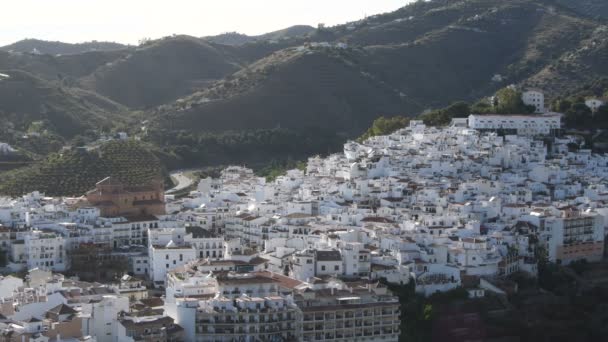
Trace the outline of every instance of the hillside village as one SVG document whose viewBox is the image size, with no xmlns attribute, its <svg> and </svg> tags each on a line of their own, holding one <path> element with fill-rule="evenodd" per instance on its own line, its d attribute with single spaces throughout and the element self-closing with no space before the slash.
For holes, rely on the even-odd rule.
<svg viewBox="0 0 608 342">
<path fill-rule="evenodd" d="M 4 257 L 3 273 L 11 274 L 0 278 L 0 335 L 11 341 L 322 341 L 327 340 L 398 341 L 403 332 L 404 310 L 394 289 L 410 286 L 422 297 L 463 290 L 469 299 L 498 298 L 504 304 L 508 295 L 518 290 L 512 276 L 535 280 L 544 264 L 570 265 L 603 261 L 608 220 L 608 156 L 590 152 L 579 138 L 562 134 L 562 114 L 546 113 L 542 93 L 524 93 L 524 102 L 534 105 L 539 115 L 471 115 L 467 118 L 454 118 L 448 127 L 428 127 L 418 120 L 391 134 L 344 144 L 343 153 L 309 158 L 305 170 L 292 170 L 270 182 L 255 175 L 251 169 L 235 165 L 224 169 L 219 177 L 202 179 L 194 191 L 183 197 L 164 194 L 162 182 L 152 182 L 146 186 L 127 186 L 110 177 L 99 181 L 95 188 L 80 197 L 48 197 L 38 191 L 16 198 L 0 198 L 0 244 Z"/>
</svg>

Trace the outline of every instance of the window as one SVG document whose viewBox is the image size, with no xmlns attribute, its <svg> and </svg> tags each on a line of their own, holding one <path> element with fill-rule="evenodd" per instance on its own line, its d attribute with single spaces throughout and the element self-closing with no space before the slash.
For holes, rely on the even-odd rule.
<svg viewBox="0 0 608 342">
<path fill-rule="evenodd" d="M 169 259 L 169 255 L 167 253 L 166 258 L 167 261 Z"/>
<path fill-rule="evenodd" d="M 324 271 L 326 270 L 326 266 L 321 266 L 321 270 Z"/>
<path fill-rule="evenodd" d="M 169 264 L 166 264 L 166 268 L 168 269 L 169 268 Z"/>
<path fill-rule="evenodd" d="M 335 265 L 334 268 L 335 271 L 339 271 L 340 268 L 339 265 Z"/>
</svg>

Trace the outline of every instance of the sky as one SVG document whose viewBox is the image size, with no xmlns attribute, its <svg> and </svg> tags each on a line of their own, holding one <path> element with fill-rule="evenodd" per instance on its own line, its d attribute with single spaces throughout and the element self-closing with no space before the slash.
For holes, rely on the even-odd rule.
<svg viewBox="0 0 608 342">
<path fill-rule="evenodd" d="M 211 0 L 0 0 L 0 47 L 25 38 L 32 38 L 73 43 L 95 40 L 135 44 L 142 38 L 158 38 L 174 34 L 185 34 L 195 36 L 204 36 L 235 31 L 251 35 L 260 34 L 299 24 L 305 24 L 315 26 L 321 22 L 329 26 L 360 19 L 370 15 L 392 11 L 414 0 Z"/>
</svg>

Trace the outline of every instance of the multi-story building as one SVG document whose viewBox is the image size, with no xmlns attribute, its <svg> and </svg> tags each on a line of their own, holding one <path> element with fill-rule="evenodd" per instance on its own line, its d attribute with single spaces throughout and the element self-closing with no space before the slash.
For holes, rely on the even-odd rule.
<svg viewBox="0 0 608 342">
<path fill-rule="evenodd" d="M 185 329 L 185 340 L 202 342 L 229 341 L 298 341 L 300 337 L 299 333 L 300 311 L 292 299 L 278 296 L 256 297 L 243 296 L 238 298 L 219 297 L 207 300 L 178 300 L 176 321 Z"/>
<path fill-rule="evenodd" d="M 526 216 L 526 220 L 536 225 L 539 231 L 539 242 L 546 250 L 547 256 L 550 261 L 563 264 L 568 264 L 576 260 L 597 261 L 602 259 L 604 252 L 604 217 L 595 212 L 591 211 L 581 211 L 577 208 L 567 207 L 556 211 L 542 210 L 533 210 L 530 215 Z"/>
<path fill-rule="evenodd" d="M 53 232 L 33 231 L 29 234 L 25 235 L 24 242 L 24 250 L 26 263 L 28 269 L 38 268 L 56 271 L 65 271 L 68 266 L 68 260 L 65 249 L 65 241 L 63 237 Z M 23 260 L 21 255 L 19 258 Z"/>
<path fill-rule="evenodd" d="M 525 105 L 534 106 L 535 110 L 535 113 L 540 114 L 545 113 L 546 109 L 545 108 L 545 101 L 543 92 L 539 90 L 534 89 L 530 89 L 522 92 L 522 101 Z"/>
<path fill-rule="evenodd" d="M 561 119 L 560 115 L 496 115 L 480 115 L 474 114 L 469 116 L 469 128 L 481 131 L 502 131 L 508 133 L 526 136 L 543 135 L 548 135 L 561 128 Z"/>
<path fill-rule="evenodd" d="M 386 288 L 380 285 L 367 284 L 361 287 L 356 285 L 334 288 L 334 287 L 315 290 L 309 289 L 301 292 L 295 296 L 296 303 L 302 312 L 302 321 L 299 341 L 398 341 L 400 333 L 400 307 L 398 299 L 391 295 Z"/>
<path fill-rule="evenodd" d="M 186 234 L 184 238 L 185 242 L 193 246 L 196 250 L 196 254 L 198 258 L 203 258 L 208 259 L 219 260 L 223 259 L 224 249 L 224 238 L 204 228 L 196 226 L 188 226 L 186 229 Z"/>
</svg>

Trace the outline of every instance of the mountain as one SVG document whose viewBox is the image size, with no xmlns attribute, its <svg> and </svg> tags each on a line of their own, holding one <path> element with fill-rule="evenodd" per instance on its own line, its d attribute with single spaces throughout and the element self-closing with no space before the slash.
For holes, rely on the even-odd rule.
<svg viewBox="0 0 608 342">
<path fill-rule="evenodd" d="M 604 0 L 556 0 L 556 4 L 566 7 L 575 11 L 579 13 L 593 18 L 604 19 L 608 19 L 608 3 Z"/>
<path fill-rule="evenodd" d="M 603 2 L 596 0 L 435 0 L 415 2 L 394 11 L 331 27 L 295 27 L 256 37 L 234 34 L 203 38 L 173 36 L 113 51 L 95 51 L 58 56 L 0 51 L 0 70 L 20 71 L 37 81 L 21 82 L 21 93 L 44 91 L 54 95 L 60 90 L 68 95 L 62 101 L 56 96 L 39 96 L 34 102 L 6 91 L 7 104 L 0 103 L 8 129 L 0 127 L 0 140 L 41 156 L 57 150 L 76 135 L 101 126 L 108 130 L 125 130 L 162 150 L 173 167 L 234 163 L 263 163 L 269 159 L 296 160 L 310 154 L 336 151 L 345 139 L 357 137 L 379 116 L 415 116 L 428 109 L 441 108 L 457 101 L 474 102 L 510 85 L 545 89 L 547 102 L 608 76 L 608 31 L 605 19 L 600 16 Z M 56 109 L 49 117 L 47 107 Z"/>
<path fill-rule="evenodd" d="M 93 51 L 107 51 L 118 50 L 126 48 L 128 46 L 112 42 L 99 42 L 95 41 L 73 44 L 55 41 L 47 41 L 35 39 L 25 39 L 6 46 L 0 47 L 0 50 L 7 51 L 11 51 L 17 53 L 23 53 L 42 54 L 59 55 L 78 54 Z"/>
<path fill-rule="evenodd" d="M 39 163 L 34 165 L 0 174 L 0 194 L 7 195 L 18 195 L 29 192 L 38 191 L 50 196 L 80 196 L 94 187 L 96 182 L 108 176 L 118 179 L 124 184 L 131 186 L 144 185 L 153 180 L 163 179 L 163 170 L 159 160 L 151 150 L 144 144 L 134 141 L 114 141 L 101 146 L 98 150 L 75 149 L 53 154 Z"/>
<path fill-rule="evenodd" d="M 373 120 L 378 113 L 393 115 L 400 113 L 404 106 L 398 92 L 379 82 L 359 67 L 351 58 L 348 50 L 300 49 L 292 48 L 278 52 L 255 63 L 238 73 L 170 106 L 162 106 L 155 116 L 159 125 L 165 125 L 168 120 L 174 129 L 204 129 L 210 131 L 232 130 L 281 127 L 289 128 L 322 127 L 352 133 L 367 127 L 368 123 Z"/>
<path fill-rule="evenodd" d="M 523 86 L 534 87 L 542 87 L 550 98 L 553 98 L 576 91 L 583 85 L 591 83 L 596 80 L 606 77 L 608 70 L 608 26 L 600 26 L 592 29 L 590 34 L 581 39 L 575 48 L 564 51 L 523 82 Z M 561 32 L 556 32 L 557 36 Z"/>
<path fill-rule="evenodd" d="M 76 88 L 66 87 L 60 83 L 47 81 L 20 70 L 0 71 L 0 86 L 0 119 L 3 123 L 0 127 L 0 142 L 5 142 L 29 152 L 42 155 L 55 151 L 63 146 L 64 141 L 89 130 L 109 129 L 115 125 L 125 121 L 127 109 L 123 106 L 118 104 L 95 93 Z"/>
<path fill-rule="evenodd" d="M 23 71 L 10 70 L 0 72 L 5 75 L 0 81 L 0 112 L 2 120 L 10 122 L 14 128 L 26 131 L 28 129 L 27 125 L 35 121 L 44 121 L 51 130 L 63 136 L 70 137 L 80 133 L 84 130 L 97 128 L 119 119 L 121 112 L 125 112 L 126 108 L 94 93 L 75 88 L 64 87 L 60 84 L 46 81 Z"/>
<path fill-rule="evenodd" d="M 238 46 L 258 41 L 274 41 L 292 38 L 302 37 L 314 32 L 315 28 L 307 25 L 296 25 L 281 30 L 275 31 L 260 35 L 254 36 L 250 36 L 235 32 L 229 32 L 214 36 L 205 37 L 204 39 L 217 44 L 229 45 L 234 46 Z"/>
<path fill-rule="evenodd" d="M 147 108 L 169 102 L 186 95 L 240 69 L 241 65 L 237 56 L 232 55 L 230 50 L 193 37 L 183 36 L 177 36 L 153 41 L 137 48 L 133 52 L 101 66 L 79 81 L 80 86 L 103 95 L 115 101 L 132 108 Z"/>
<path fill-rule="evenodd" d="M 317 126 L 336 128 L 351 134 L 360 133 L 379 115 L 414 114 L 430 107 L 441 107 L 458 100 L 473 100 L 490 94 L 511 83 L 525 84 L 553 62 L 580 49 L 599 27 L 598 23 L 554 8 L 542 2 L 527 0 L 500 1 L 492 0 L 418 2 L 392 13 L 369 18 L 364 21 L 324 30 L 336 40 L 326 44 L 306 44 L 281 50 L 248 66 L 235 74 L 171 105 L 165 105 L 155 112 L 155 119 L 161 126 L 169 122 L 174 129 L 217 130 L 283 127 L 291 128 Z M 587 74 L 606 72 L 604 60 L 599 60 L 586 70 Z M 556 80 L 552 87 L 569 87 L 564 81 Z M 498 73 L 505 81 L 499 82 L 491 81 Z M 346 42 L 350 47 L 341 46 L 336 42 Z M 605 51 L 598 47 L 598 53 Z"/>
<path fill-rule="evenodd" d="M 129 48 L 124 50 L 104 51 L 96 51 L 70 55 L 62 55 L 58 56 L 50 55 L 25 54 L 19 53 L 0 51 L 0 69 L 5 70 L 13 69 L 26 71 L 32 74 L 49 81 L 75 82 L 75 80 L 89 75 L 98 68 L 114 61 L 126 57 L 130 52 Z"/>
</svg>

